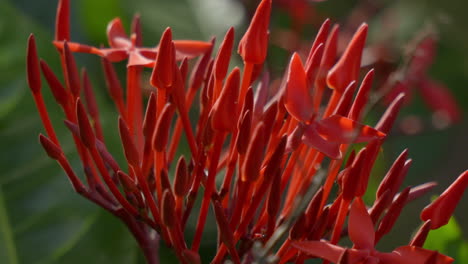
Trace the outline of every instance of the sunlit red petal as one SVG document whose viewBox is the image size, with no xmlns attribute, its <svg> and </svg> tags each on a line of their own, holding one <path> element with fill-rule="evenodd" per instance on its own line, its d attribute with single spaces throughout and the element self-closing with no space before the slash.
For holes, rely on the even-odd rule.
<svg viewBox="0 0 468 264">
<path fill-rule="evenodd" d="M 342 116 L 334 115 L 330 117 L 316 122 L 317 126 L 317 132 L 325 139 L 334 142 L 344 143 L 361 142 L 365 142 L 373 139 L 385 137 L 385 134 L 373 128 L 366 125 L 361 124 L 350 119 Z"/>
</svg>

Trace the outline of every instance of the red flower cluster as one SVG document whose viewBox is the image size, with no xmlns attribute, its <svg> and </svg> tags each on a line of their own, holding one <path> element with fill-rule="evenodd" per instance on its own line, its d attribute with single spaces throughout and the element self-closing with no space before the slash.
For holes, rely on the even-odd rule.
<svg viewBox="0 0 468 264">
<path fill-rule="evenodd" d="M 156 230 L 168 246 L 172 246 L 181 263 L 200 263 L 199 249 L 210 205 L 216 217 L 220 240 L 212 263 L 220 263 L 229 256 L 236 263 L 249 263 L 272 255 L 281 263 L 295 260 L 299 264 L 312 257 L 338 263 L 451 263 L 452 258 L 421 248 L 430 229 L 435 229 L 447 223 L 468 184 L 468 172 L 464 172 L 452 186 L 422 212 L 421 217 L 425 223 L 410 243 L 389 253 L 377 252 L 375 245 L 392 227 L 404 206 L 434 187 L 434 182 L 398 191 L 411 163 L 405 150 L 398 158 L 380 184 L 374 204 L 367 208 L 362 199 L 367 187 L 371 170 L 381 147 L 401 107 L 404 95 L 397 96 L 374 128 L 360 123 L 368 99 L 374 71 L 368 72 L 358 89 L 357 85 L 367 32 L 367 24 L 360 27 L 337 62 L 337 26 L 332 28 L 328 19 L 322 26 L 305 61 L 297 54 L 293 54 L 280 86 L 275 90 L 266 74 L 259 78 L 267 53 L 271 0 L 261 1 L 249 27 L 239 43 L 238 51 L 244 62 L 243 70 L 236 68 L 229 72 L 229 64 L 234 43 L 234 29 L 228 31 L 216 55 L 212 58 L 213 42 L 173 40 L 171 30 L 167 28 L 156 48 L 142 48 L 139 18 L 134 19 L 130 36 L 126 34 L 119 19 L 112 20 L 107 29 L 110 48 L 97 48 L 71 42 L 69 28 L 69 0 L 60 0 L 57 14 L 55 44 L 61 57 L 65 84 L 61 83 L 44 61 L 39 61 L 33 35 L 29 39 L 27 57 L 28 81 L 47 134 L 38 136 L 47 154 L 63 167 L 75 191 L 120 218 L 134 235 L 149 263 L 157 263 Z M 97 106 L 86 70 L 79 76 L 73 52 L 93 53 L 101 57 L 109 92 L 119 113 L 119 131 L 126 160 L 124 167 L 116 162 L 106 148 Z M 82 179 L 75 174 L 63 152 L 48 115 L 41 93 L 41 71 L 57 102 L 65 113 L 65 124 L 71 131 L 86 177 Z M 127 60 L 126 95 L 111 62 Z M 188 218 L 193 213 L 199 216 L 192 244 L 188 245 L 184 232 Z M 184 132 L 190 149 L 190 159 L 180 157 L 175 164 L 176 149 Z M 143 111 L 142 81 L 149 82 L 154 88 Z M 363 149 L 344 158 L 352 143 L 369 142 Z M 353 248 L 343 248 L 337 244 L 346 235 L 354 244 Z M 142 80 L 144 67 L 153 68 L 150 80 Z M 203 188 L 200 210 L 194 212 L 194 204 Z M 331 198 L 333 183 L 340 185 L 336 198 Z M 331 98 L 323 98 L 325 87 L 333 89 Z M 198 111 L 198 118 L 190 120 L 189 113 Z M 193 101 L 198 93 L 200 107 L 195 107 Z M 169 176 L 170 167 L 176 166 L 174 177 Z M 191 68 L 189 60 L 197 57 L 198 61 Z M 343 229 L 348 214 L 348 230 Z"/>
</svg>

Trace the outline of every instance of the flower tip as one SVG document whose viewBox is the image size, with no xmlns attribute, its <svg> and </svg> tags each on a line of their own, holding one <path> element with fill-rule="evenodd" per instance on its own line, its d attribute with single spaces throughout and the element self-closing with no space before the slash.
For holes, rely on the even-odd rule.
<svg viewBox="0 0 468 264">
<path fill-rule="evenodd" d="M 95 145 L 95 136 L 84 106 L 81 102 L 82 101 L 78 98 L 76 102 L 76 108 L 75 106 L 78 123 L 80 135 L 82 141 L 84 145 L 88 148 L 93 148 Z"/>
<path fill-rule="evenodd" d="M 41 88 L 41 80 L 39 66 L 39 61 L 37 53 L 37 49 L 34 34 L 33 36 L 32 32 L 28 38 L 27 53 L 27 78 L 28 84 L 31 90 L 34 94 L 40 92 Z"/>
<path fill-rule="evenodd" d="M 256 11 L 249 26 L 249 27 L 239 43 L 238 52 L 246 63 L 247 62 L 254 64 L 262 64 L 266 57 L 267 52 L 268 40 L 268 28 L 270 21 L 270 17 L 272 1 L 270 0 L 262 0 L 258 6 Z"/>
<path fill-rule="evenodd" d="M 62 150 L 54 143 L 48 138 L 42 134 L 39 135 L 39 140 L 41 144 L 45 150 L 48 156 L 53 159 L 56 160 L 60 159 L 60 158 L 62 155 Z"/>
<path fill-rule="evenodd" d="M 327 83 L 329 87 L 338 91 L 339 92 L 344 92 L 344 90 L 351 81 L 357 80 L 361 64 L 362 55 L 366 40 L 367 36 L 368 28 L 367 24 L 363 23 L 358 29 L 349 43 L 341 58 L 329 72 L 327 78 Z"/>
<path fill-rule="evenodd" d="M 61 41 L 70 40 L 70 0 L 59 0 L 56 17 L 55 32 L 55 40 L 57 41 Z"/>
</svg>

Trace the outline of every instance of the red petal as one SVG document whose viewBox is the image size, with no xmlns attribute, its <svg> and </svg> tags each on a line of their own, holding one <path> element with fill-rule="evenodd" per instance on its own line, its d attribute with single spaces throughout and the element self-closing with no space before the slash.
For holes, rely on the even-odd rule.
<svg viewBox="0 0 468 264">
<path fill-rule="evenodd" d="M 340 143 L 332 142 L 326 140 L 320 136 L 316 130 L 315 123 L 306 128 L 302 139 L 304 143 L 313 148 L 316 149 L 322 153 L 333 159 L 339 159 L 343 156 L 340 151 Z"/>
<path fill-rule="evenodd" d="M 313 114 L 313 110 L 312 99 L 308 91 L 307 78 L 305 71 L 300 58 L 298 54 L 294 53 L 292 57 L 289 66 L 285 94 L 285 106 L 291 116 L 298 120 L 302 122 L 308 122 Z"/>
<path fill-rule="evenodd" d="M 128 54 L 127 50 L 123 49 L 101 49 L 100 52 L 101 52 L 101 56 L 107 59 L 108 61 L 113 62 L 119 62 L 129 58 L 129 54 Z M 132 54 L 134 53 L 133 51 Z"/>
<path fill-rule="evenodd" d="M 154 59 L 148 58 L 138 51 L 134 51 L 129 54 L 129 58 L 128 60 L 127 67 L 136 66 L 154 67 Z"/>
<path fill-rule="evenodd" d="M 333 142 L 344 143 L 356 143 L 369 141 L 376 138 L 381 138 L 385 136 L 385 134 L 373 128 L 366 125 L 361 124 L 350 119 L 342 116 L 336 115 L 327 118 L 316 122 L 317 126 L 317 132 L 325 139 Z"/>
<path fill-rule="evenodd" d="M 129 48 L 133 45 L 132 44 L 129 38 L 125 32 L 125 30 L 120 19 L 121 18 L 116 18 L 109 22 L 109 23 L 107 27 L 107 34 L 109 45 L 110 47 L 115 48 L 125 48 L 125 49 Z"/>
<path fill-rule="evenodd" d="M 446 224 L 447 224 L 457 205 L 461 199 L 465 190 L 468 186 L 468 170 L 460 175 L 437 199 L 428 206 L 424 208 L 421 214 L 421 219 L 426 222 L 429 218 L 432 222 L 431 229 L 436 229 Z"/>
<path fill-rule="evenodd" d="M 361 198 L 356 198 L 353 203 L 350 210 L 348 231 L 350 238 L 354 244 L 356 248 L 361 249 L 368 249 L 370 250 L 374 248 L 374 243 L 375 235 L 374 226 L 366 208 L 366 207 Z"/>
<path fill-rule="evenodd" d="M 327 78 L 327 83 L 330 88 L 335 89 L 339 92 L 343 92 L 347 85 L 351 82 L 357 80 L 361 64 L 361 60 L 362 54 L 364 47 L 367 34 L 368 28 L 367 24 L 363 24 L 357 31 L 350 42 L 347 48 L 340 59 L 335 65 L 329 72 Z"/>
</svg>

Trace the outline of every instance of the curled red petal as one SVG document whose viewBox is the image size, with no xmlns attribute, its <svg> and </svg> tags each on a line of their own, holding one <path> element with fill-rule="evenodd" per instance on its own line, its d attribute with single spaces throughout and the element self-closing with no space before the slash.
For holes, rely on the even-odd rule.
<svg viewBox="0 0 468 264">
<path fill-rule="evenodd" d="M 116 18 L 109 22 L 109 23 L 107 27 L 107 36 L 108 38 L 109 46 L 113 48 L 130 48 L 132 44 L 129 38 L 125 32 L 125 30 L 122 24 L 122 22 L 120 18 Z"/>
</svg>

